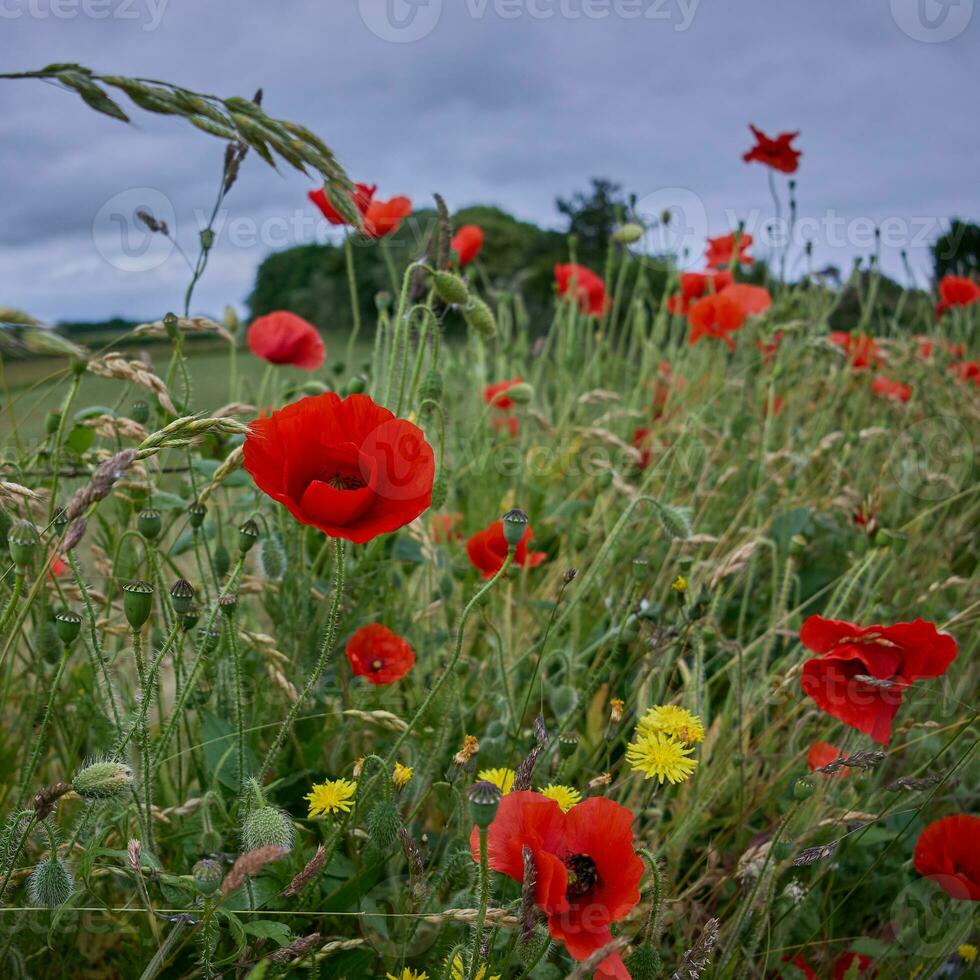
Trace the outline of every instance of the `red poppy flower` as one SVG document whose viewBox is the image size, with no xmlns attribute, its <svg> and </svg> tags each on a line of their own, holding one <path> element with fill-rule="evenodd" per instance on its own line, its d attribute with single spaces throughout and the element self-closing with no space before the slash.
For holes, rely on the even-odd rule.
<svg viewBox="0 0 980 980">
<path fill-rule="evenodd" d="M 430 505 L 434 471 L 433 451 L 419 428 L 378 405 L 367 395 L 355 394 L 342 399 L 333 392 L 302 399 L 252 423 L 244 445 L 244 465 L 260 489 L 286 507 L 300 523 L 316 527 L 328 535 L 362 543 L 410 523 Z"/>
<path fill-rule="evenodd" d="M 568 295 L 576 299 L 582 312 L 594 316 L 602 316 L 609 304 L 606 295 L 604 282 L 600 277 L 586 267 L 572 263 L 556 264 L 554 271 L 558 293 L 563 296 Z"/>
<path fill-rule="evenodd" d="M 833 964 L 833 974 L 834 980 L 844 980 L 853 962 L 858 961 L 858 976 L 872 978 L 877 976 L 877 969 L 873 969 L 873 961 L 871 957 L 851 951 L 847 951 L 838 956 Z"/>
<path fill-rule="evenodd" d="M 479 570 L 484 578 L 490 578 L 500 570 L 509 551 L 503 531 L 503 522 L 497 519 L 484 529 L 473 534 L 467 541 L 467 553 L 472 564 Z M 545 552 L 528 552 L 528 545 L 534 535 L 529 524 L 523 537 L 515 549 L 514 564 L 524 567 L 535 567 L 543 562 L 547 556 Z"/>
<path fill-rule="evenodd" d="M 459 265 L 464 266 L 472 262 L 478 255 L 482 249 L 485 237 L 483 229 L 479 226 L 474 224 L 468 224 L 460 227 L 451 242 L 451 248 L 456 254 Z"/>
<path fill-rule="evenodd" d="M 408 197 L 398 196 L 386 201 L 372 200 L 363 216 L 363 233 L 367 238 L 378 239 L 398 230 L 403 219 L 412 213 L 412 202 Z"/>
<path fill-rule="evenodd" d="M 971 382 L 976 386 L 980 387 L 980 361 L 966 361 L 951 365 L 948 372 L 954 377 L 959 380 L 967 383 Z"/>
<path fill-rule="evenodd" d="M 640 469 L 646 469 L 649 465 L 652 454 L 651 450 L 652 430 L 646 427 L 638 427 L 634 429 L 631 441 L 633 447 L 640 451 L 641 457 L 636 466 Z"/>
<path fill-rule="evenodd" d="M 750 124 L 750 128 L 756 140 L 756 145 L 743 155 L 743 162 L 757 161 L 771 168 L 787 174 L 794 173 L 798 169 L 801 152 L 791 146 L 792 141 L 799 135 L 799 131 L 780 133 L 774 140 L 754 126 Z"/>
<path fill-rule="evenodd" d="M 946 275 L 939 283 L 940 300 L 935 310 L 938 320 L 946 310 L 955 307 L 963 307 L 968 306 L 980 299 L 980 287 L 972 280 L 964 276 Z"/>
<path fill-rule="evenodd" d="M 773 360 L 781 345 L 784 335 L 782 331 L 776 331 L 768 343 L 756 338 L 755 345 L 762 355 L 762 364 L 769 364 Z"/>
<path fill-rule="evenodd" d="M 670 297 L 667 304 L 670 312 L 681 315 L 687 313 L 692 302 L 709 293 L 716 293 L 728 286 L 733 284 L 733 277 L 728 270 L 707 269 L 702 272 L 687 272 L 680 275 L 681 293 Z"/>
<path fill-rule="evenodd" d="M 67 564 L 59 555 L 52 555 L 48 569 L 48 577 L 52 580 L 62 575 L 68 568 Z"/>
<path fill-rule="evenodd" d="M 346 654 L 353 673 L 357 676 L 363 676 L 372 685 L 385 685 L 393 683 L 406 675 L 415 662 L 415 653 L 406 641 L 382 624 L 374 623 L 359 628 L 351 637 L 346 646 Z"/>
<path fill-rule="evenodd" d="M 501 410 L 508 410 L 513 407 L 515 403 L 507 396 L 503 393 L 509 389 L 522 382 L 521 376 L 518 376 L 512 379 L 499 382 L 486 386 L 484 390 L 484 397 L 487 404 Z"/>
<path fill-rule="evenodd" d="M 738 236 L 738 246 L 737 263 L 751 265 L 754 260 L 746 253 L 753 241 L 752 235 L 744 233 L 733 232 L 727 235 L 708 239 L 705 262 L 709 268 L 719 269 L 731 265 L 735 254 L 735 241 Z"/>
<path fill-rule="evenodd" d="M 922 831 L 915 845 L 913 860 L 916 871 L 938 884 L 952 899 L 980 901 L 980 817 L 964 814 L 946 816 L 931 823 Z"/>
<path fill-rule="evenodd" d="M 505 432 L 512 438 L 516 438 L 520 430 L 520 423 L 517 417 L 510 415 L 502 415 L 491 418 L 491 425 L 495 433 L 500 433 Z"/>
<path fill-rule="evenodd" d="M 643 864 L 634 851 L 631 811 L 604 797 L 591 797 L 563 812 L 555 801 L 536 792 L 514 791 L 503 796 L 488 835 L 488 862 L 493 869 L 519 882 L 524 878 L 523 847 L 530 848 L 537 876 L 535 901 L 547 917 L 551 937 L 563 941 L 573 959 L 584 960 L 612 941 L 610 924 L 624 919 L 639 901 Z M 594 977 L 629 980 L 630 975 L 617 952 L 603 959 Z M 475 827 L 471 836 L 471 850 L 475 860 L 479 858 L 479 834 Z"/>
<path fill-rule="evenodd" d="M 432 534 L 435 541 L 441 543 L 462 539 L 462 533 L 459 528 L 463 515 L 459 513 L 433 514 L 432 523 Z"/>
<path fill-rule="evenodd" d="M 313 191 L 308 192 L 308 197 L 318 208 L 329 223 L 335 225 L 349 224 L 335 208 L 327 196 L 324 189 L 321 187 Z M 365 214 L 377 189 L 377 185 L 356 184 L 354 192 L 351 197 L 362 218 Z"/>
<path fill-rule="evenodd" d="M 316 370 L 322 365 L 325 358 L 325 346 L 315 327 L 302 318 L 288 311 L 277 311 L 255 319 L 249 328 L 247 338 L 249 347 L 253 354 L 272 364 L 287 364 L 306 370 Z"/>
<path fill-rule="evenodd" d="M 704 297 L 693 304 L 688 315 L 690 327 L 688 343 L 693 345 L 704 336 L 719 338 L 724 341 L 731 351 L 735 349 L 735 342 L 729 335 L 742 327 L 746 319 L 746 315 L 740 304 L 732 297 L 719 294 Z"/>
<path fill-rule="evenodd" d="M 819 980 L 814 969 L 804 958 L 801 953 L 793 957 L 788 955 L 783 957 L 781 963 L 791 963 L 800 973 L 807 980 Z M 776 972 L 774 976 L 774 980 L 790 980 L 790 978 L 786 977 L 781 972 Z M 799 975 L 793 973 L 793 980 Z"/>
<path fill-rule="evenodd" d="M 853 370 L 862 370 L 880 364 L 882 359 L 875 340 L 869 335 L 844 331 L 830 332 L 829 340 L 844 351 Z"/>
<path fill-rule="evenodd" d="M 918 346 L 918 354 L 921 359 L 926 360 L 930 360 L 936 348 L 937 342 L 931 338 L 925 335 L 915 335 L 913 339 L 915 340 Z M 964 345 L 944 340 L 943 347 L 950 356 L 956 358 L 962 358 L 965 353 Z"/>
<path fill-rule="evenodd" d="M 898 381 L 889 379 L 879 375 L 873 379 L 871 387 L 873 393 L 878 396 L 905 403 L 911 399 L 912 393 L 912 387 Z"/>
<path fill-rule="evenodd" d="M 816 741 L 811 747 L 807 756 L 807 764 L 810 771 L 815 771 L 841 758 L 842 754 L 838 748 L 830 743 L 822 741 Z M 845 768 L 838 771 L 838 775 L 845 775 L 850 773 L 849 769 Z M 831 773 L 823 773 L 822 775 L 829 777 Z"/>
<path fill-rule="evenodd" d="M 719 295 L 731 298 L 738 302 L 747 316 L 761 314 L 771 307 L 772 299 L 768 290 L 764 287 L 743 283 L 729 284 L 721 290 Z"/>
<path fill-rule="evenodd" d="M 936 677 L 944 672 L 957 654 L 957 642 L 948 634 L 939 632 L 933 624 L 920 619 L 888 626 L 874 625 L 866 627 L 813 615 L 802 625 L 800 642 L 820 656 L 807 660 L 803 667 L 801 682 L 803 691 L 825 712 L 883 744 L 890 740 L 892 721 L 902 701 L 904 689 L 915 680 Z"/>
</svg>

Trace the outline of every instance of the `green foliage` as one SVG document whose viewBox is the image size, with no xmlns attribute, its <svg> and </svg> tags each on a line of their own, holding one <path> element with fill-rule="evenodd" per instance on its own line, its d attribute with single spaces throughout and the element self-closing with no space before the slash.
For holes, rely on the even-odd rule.
<svg viewBox="0 0 980 980">
<path fill-rule="evenodd" d="M 949 231 L 938 239 L 932 246 L 935 279 L 939 280 L 947 274 L 976 277 L 980 271 L 980 225 L 954 218 L 951 222 Z"/>
</svg>

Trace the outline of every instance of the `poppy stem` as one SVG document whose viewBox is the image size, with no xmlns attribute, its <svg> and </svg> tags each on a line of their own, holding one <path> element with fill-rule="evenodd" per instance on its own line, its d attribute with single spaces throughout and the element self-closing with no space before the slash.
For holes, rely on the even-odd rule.
<svg viewBox="0 0 980 980">
<path fill-rule="evenodd" d="M 480 962 L 480 952 L 484 925 L 489 901 L 490 885 L 488 859 L 488 827 L 480 826 L 479 831 L 480 861 L 479 866 L 479 905 L 477 917 L 475 924 L 472 954 L 467 974 L 467 980 L 475 980 Z"/>
<path fill-rule="evenodd" d="M 352 236 L 349 232 L 345 238 L 345 255 L 346 269 L 350 298 L 352 317 L 352 327 L 347 346 L 346 359 L 346 364 L 349 369 L 353 362 L 353 354 L 355 346 L 361 327 L 361 321 L 352 243 Z"/>
</svg>

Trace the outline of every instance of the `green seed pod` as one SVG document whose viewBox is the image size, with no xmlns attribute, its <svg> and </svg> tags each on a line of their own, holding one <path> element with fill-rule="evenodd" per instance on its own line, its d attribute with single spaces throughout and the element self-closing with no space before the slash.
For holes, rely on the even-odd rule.
<svg viewBox="0 0 980 980">
<path fill-rule="evenodd" d="M 257 543 L 259 536 L 259 529 L 257 524 L 254 520 L 249 519 L 239 527 L 239 544 L 240 554 L 245 555 Z"/>
<path fill-rule="evenodd" d="M 268 845 L 272 845 L 289 850 L 293 847 L 294 833 L 292 824 L 287 814 L 276 806 L 266 805 L 253 810 L 245 820 L 242 830 L 243 847 L 246 852 Z"/>
<path fill-rule="evenodd" d="M 566 732 L 559 737 L 558 742 L 559 752 L 562 757 L 569 758 L 576 752 L 579 744 L 579 738 L 578 734 L 570 732 Z"/>
<path fill-rule="evenodd" d="M 796 534 L 791 537 L 789 543 L 789 554 L 794 557 L 800 557 L 805 553 L 807 545 L 807 540 L 802 534 Z"/>
<path fill-rule="evenodd" d="M 163 325 L 169 339 L 175 341 L 179 339 L 179 324 L 177 316 L 171 312 L 167 312 L 163 318 Z"/>
<path fill-rule="evenodd" d="M 380 312 L 384 312 L 390 310 L 392 303 L 392 294 L 384 289 L 375 293 L 375 301 L 376 309 Z"/>
<path fill-rule="evenodd" d="M 34 524 L 25 520 L 19 520 L 13 525 L 8 535 L 8 545 L 11 558 L 18 569 L 26 569 L 32 562 L 36 551 L 40 543 L 38 532 Z"/>
<path fill-rule="evenodd" d="M 47 413 L 45 417 L 45 430 L 48 435 L 54 435 L 58 431 L 61 421 L 62 416 L 60 412 L 53 411 Z"/>
<path fill-rule="evenodd" d="M 214 653 L 217 649 L 220 643 L 222 634 L 218 628 L 213 626 L 209 631 L 203 628 L 198 632 L 198 641 L 205 653 L 210 654 Z"/>
<path fill-rule="evenodd" d="M 59 908 L 67 902 L 73 893 L 74 887 L 73 877 L 66 864 L 58 857 L 51 857 L 44 860 L 33 869 L 27 881 L 27 892 L 29 901 L 32 906 L 48 908 Z"/>
<path fill-rule="evenodd" d="M 59 662 L 64 652 L 64 645 L 61 639 L 56 623 L 48 619 L 42 619 L 39 623 L 35 638 L 36 648 L 46 662 L 54 664 Z"/>
<path fill-rule="evenodd" d="M 332 369 L 333 373 L 338 376 L 344 373 L 346 366 L 345 361 L 338 361 L 333 364 Z"/>
<path fill-rule="evenodd" d="M 70 363 L 70 368 L 73 374 L 78 378 L 86 372 L 88 365 L 88 358 L 84 356 L 73 356 Z"/>
<path fill-rule="evenodd" d="M 798 800 L 805 800 L 810 798 L 815 792 L 815 786 L 813 780 L 808 777 L 803 777 L 795 781 L 793 789 L 793 795 Z"/>
<path fill-rule="evenodd" d="M 365 389 L 366 385 L 365 379 L 360 376 L 355 376 L 349 379 L 344 389 L 344 395 L 347 396 L 347 395 L 363 393 Z"/>
<path fill-rule="evenodd" d="M 383 851 L 388 849 L 397 838 L 398 832 L 401 826 L 401 821 L 398 813 L 394 806 L 390 803 L 383 801 L 373 807 L 367 814 L 367 828 L 371 839 L 376 848 Z"/>
<path fill-rule="evenodd" d="M 133 781 L 133 770 L 126 764 L 120 761 L 108 760 L 93 762 L 78 771 L 72 781 L 72 787 L 79 796 L 86 800 L 108 800 L 123 797 L 128 793 Z"/>
<path fill-rule="evenodd" d="M 124 597 L 124 612 L 129 623 L 134 632 L 139 631 L 147 621 L 152 611 L 153 594 L 154 590 L 149 584 L 143 581 L 139 580 L 123 585 Z"/>
<path fill-rule="evenodd" d="M 497 332 L 496 322 L 493 312 L 486 302 L 477 297 L 471 296 L 462 311 L 464 319 L 468 326 L 487 338 L 493 338 Z"/>
<path fill-rule="evenodd" d="M 215 892 L 222 882 L 224 875 L 220 861 L 204 858 L 195 863 L 192 869 L 192 876 L 194 884 L 202 894 L 209 895 Z"/>
<path fill-rule="evenodd" d="M 258 565 L 265 578 L 275 581 L 280 581 L 285 576 L 288 561 L 286 552 L 280 536 L 276 534 L 272 534 L 262 540 L 258 554 Z"/>
<path fill-rule="evenodd" d="M 626 245 L 633 244 L 640 240 L 644 234 L 644 230 L 643 226 L 637 223 L 626 223 L 617 228 L 613 233 L 611 237 L 616 243 Z"/>
<path fill-rule="evenodd" d="M 220 611 L 227 617 L 231 617 L 234 613 L 238 603 L 238 594 L 228 594 L 221 597 L 218 602 Z"/>
<path fill-rule="evenodd" d="M 55 627 L 59 637 L 65 646 L 70 646 L 77 638 L 80 632 L 82 620 L 80 615 L 70 610 L 63 610 L 55 615 Z"/>
<path fill-rule="evenodd" d="M 188 610 L 183 614 L 182 623 L 182 627 L 186 633 L 192 630 L 199 620 L 200 616 L 200 611 L 198 607 L 192 604 Z"/>
<path fill-rule="evenodd" d="M 194 587 L 186 580 L 182 578 L 176 580 L 170 591 L 171 598 L 173 609 L 179 614 L 184 614 L 192 607 L 195 594 Z"/>
<path fill-rule="evenodd" d="M 502 795 L 500 789 L 495 785 L 487 781 L 477 781 L 470 789 L 467 794 L 473 819 L 477 826 L 484 829 L 490 826 L 496 815 Z"/>
<path fill-rule="evenodd" d="M 662 961 L 659 952 L 646 943 L 634 949 L 627 961 L 627 969 L 634 980 L 655 980 L 661 975 Z"/>
<path fill-rule="evenodd" d="M 229 553 L 226 547 L 219 543 L 215 548 L 213 556 L 214 567 L 218 578 L 223 579 L 229 572 L 231 565 L 231 561 Z"/>
<path fill-rule="evenodd" d="M 436 402 L 441 401 L 444 388 L 442 375 L 437 369 L 430 369 L 423 379 L 420 386 L 419 393 L 422 400 L 430 400 Z"/>
<path fill-rule="evenodd" d="M 196 529 L 202 527 L 207 514 L 207 508 L 202 504 L 195 502 L 188 507 L 188 516 L 191 527 Z"/>
<path fill-rule="evenodd" d="M 130 415 L 132 420 L 143 426 L 149 419 L 150 415 L 150 408 L 147 402 L 143 400 L 137 400 L 131 405 Z"/>
<path fill-rule="evenodd" d="M 155 509 L 146 509 L 139 512 L 137 516 L 137 529 L 144 538 L 151 541 L 156 539 L 160 535 L 162 528 L 162 517 L 160 512 Z"/>
<path fill-rule="evenodd" d="M 64 530 L 68 523 L 68 515 L 66 509 L 62 507 L 56 510 L 53 516 L 53 524 L 56 530 L 60 532 Z"/>
<path fill-rule="evenodd" d="M 503 532 L 506 542 L 511 549 L 516 548 L 523 538 L 527 530 L 529 522 L 528 514 L 516 507 L 504 514 L 502 518 Z"/>
<path fill-rule="evenodd" d="M 434 271 L 431 276 L 432 285 L 436 293 L 442 301 L 448 304 L 462 306 L 466 304 L 469 298 L 469 293 L 466 283 L 461 277 L 446 271 Z"/>
</svg>

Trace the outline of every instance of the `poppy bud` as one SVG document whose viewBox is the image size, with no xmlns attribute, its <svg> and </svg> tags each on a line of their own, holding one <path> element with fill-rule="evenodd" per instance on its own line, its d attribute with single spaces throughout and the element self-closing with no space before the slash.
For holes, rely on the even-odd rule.
<svg viewBox="0 0 980 980">
<path fill-rule="evenodd" d="M 149 584 L 140 580 L 123 585 L 124 597 L 124 612 L 133 631 L 138 632 L 148 620 L 152 609 L 153 589 Z"/>
<path fill-rule="evenodd" d="M 346 366 L 345 361 L 338 361 L 333 364 L 331 369 L 333 374 L 338 376 L 344 373 Z"/>
<path fill-rule="evenodd" d="M 444 504 L 446 500 L 448 492 L 447 487 L 447 481 L 441 472 L 433 482 L 431 498 L 431 507 L 435 509 L 441 508 Z"/>
<path fill-rule="evenodd" d="M 133 781 L 133 773 L 131 768 L 123 762 L 108 760 L 94 762 L 80 770 L 72 779 L 72 787 L 79 796 L 86 800 L 106 800 L 120 797 L 128 793 Z"/>
<path fill-rule="evenodd" d="M 244 555 L 257 543 L 259 535 L 259 529 L 257 524 L 254 520 L 249 519 L 239 527 L 239 545 L 240 553 Z"/>
<path fill-rule="evenodd" d="M 469 296 L 467 285 L 461 277 L 446 271 L 434 271 L 431 275 L 431 282 L 436 293 L 442 301 L 448 304 L 461 306 L 467 303 Z"/>
<path fill-rule="evenodd" d="M 221 635 L 220 631 L 212 626 L 211 630 L 202 628 L 198 633 L 198 641 L 202 648 L 205 654 L 209 654 L 214 653 L 217 649 L 221 639 Z"/>
<path fill-rule="evenodd" d="M 68 518 L 67 511 L 62 506 L 55 511 L 53 518 L 53 523 L 55 528 L 60 532 L 68 525 Z"/>
<path fill-rule="evenodd" d="M 441 373 L 435 369 L 431 369 L 422 381 L 419 391 L 422 400 L 430 400 L 436 402 L 441 400 L 443 392 L 443 381 Z"/>
<path fill-rule="evenodd" d="M 525 535 L 529 521 L 528 515 L 522 510 L 515 508 L 504 514 L 502 520 L 504 537 L 510 549 L 516 548 Z"/>
<path fill-rule="evenodd" d="M 84 374 L 88 366 L 88 358 L 84 356 L 75 356 L 71 358 L 70 367 L 73 374 L 77 377 L 79 377 Z"/>
<path fill-rule="evenodd" d="M 76 613 L 70 610 L 63 610 L 55 615 L 55 627 L 59 637 L 65 646 L 71 645 L 79 635 L 82 621 L 80 616 Z"/>
<path fill-rule="evenodd" d="M 236 312 L 232 306 L 225 305 L 223 315 L 223 324 L 228 331 L 234 336 L 238 333 L 241 325 L 240 320 Z"/>
<path fill-rule="evenodd" d="M 31 564 L 40 541 L 37 529 L 30 521 L 20 520 L 13 525 L 8 535 L 8 545 L 11 558 L 16 566 L 20 569 L 25 569 Z"/>
<path fill-rule="evenodd" d="M 62 416 L 60 412 L 53 411 L 47 413 L 45 417 L 45 430 L 47 434 L 52 435 L 58 432 Z"/>
<path fill-rule="evenodd" d="M 169 312 L 164 315 L 162 322 L 168 337 L 173 341 L 179 340 L 179 324 L 177 316 L 173 312 Z"/>
<path fill-rule="evenodd" d="M 496 322 L 493 312 L 486 302 L 479 298 L 471 296 L 462 310 L 463 316 L 468 326 L 487 338 L 493 338 L 497 332 Z"/>
<path fill-rule="evenodd" d="M 182 622 L 182 626 L 185 632 L 189 632 L 198 623 L 200 616 L 200 611 L 198 607 L 192 604 L 189 608 L 183 615 Z"/>
<path fill-rule="evenodd" d="M 627 968 L 633 980 L 654 980 L 661 975 L 662 961 L 659 952 L 649 945 L 645 943 L 636 948 L 630 956 L 627 962 Z"/>
<path fill-rule="evenodd" d="M 146 509 L 139 512 L 137 516 L 137 529 L 144 538 L 151 541 L 156 539 L 159 535 L 162 529 L 162 518 L 160 512 L 154 509 Z"/>
<path fill-rule="evenodd" d="M 534 390 L 532 386 L 524 381 L 510 386 L 506 392 L 507 397 L 516 404 L 528 404 L 533 398 L 534 394 Z"/>
<path fill-rule="evenodd" d="M 203 525 L 207 512 L 207 508 L 196 501 L 189 506 L 188 511 L 189 522 L 192 528 L 199 528 Z"/>
<path fill-rule="evenodd" d="M 619 244 L 627 245 L 636 243 L 644 236 L 644 230 L 643 226 L 637 223 L 626 223 L 615 230 L 612 235 L 613 240 Z"/>
<path fill-rule="evenodd" d="M 41 861 L 30 874 L 27 883 L 27 893 L 31 905 L 48 908 L 59 908 L 69 900 L 74 889 L 74 882 L 72 874 L 61 859 L 53 856 Z"/>
<path fill-rule="evenodd" d="M 193 586 L 186 579 L 180 578 L 173 585 L 170 592 L 173 609 L 179 614 L 185 614 L 192 606 L 195 593 Z"/>
<path fill-rule="evenodd" d="M 150 408 L 146 401 L 142 400 L 137 400 L 132 405 L 130 414 L 132 419 L 136 422 L 141 425 L 145 424 L 149 420 L 150 412 Z"/>
<path fill-rule="evenodd" d="M 813 781 L 808 777 L 803 777 L 796 780 L 793 789 L 793 794 L 796 800 L 804 800 L 808 799 L 813 795 L 815 788 Z"/>
<path fill-rule="evenodd" d="M 483 830 L 489 827 L 496 815 L 502 795 L 500 788 L 488 781 L 477 781 L 470 789 L 467 794 L 470 805 L 471 814 L 476 825 Z"/>
<path fill-rule="evenodd" d="M 202 894 L 209 895 L 216 891 L 224 877 L 220 861 L 204 858 L 195 863 L 192 869 L 192 878 L 195 885 Z"/>
<path fill-rule="evenodd" d="M 280 580 L 284 577 L 287 565 L 287 555 L 279 535 L 274 534 L 261 541 L 259 556 L 259 563 L 262 574 L 268 579 L 276 581 Z"/>
<path fill-rule="evenodd" d="M 271 845 L 289 850 L 293 847 L 294 833 L 292 823 L 284 811 L 274 806 L 265 805 L 253 810 L 245 820 L 242 830 L 243 850 L 250 851 L 264 846 Z"/>
<path fill-rule="evenodd" d="M 402 824 L 398 812 L 390 802 L 382 801 L 372 808 L 367 814 L 367 829 L 373 844 L 380 850 L 387 850 L 395 841 Z"/>
<path fill-rule="evenodd" d="M 807 540 L 803 535 L 797 534 L 790 537 L 789 548 L 789 552 L 792 557 L 800 557 L 805 553 L 807 545 Z"/>
<path fill-rule="evenodd" d="M 357 394 L 362 393 L 366 386 L 364 377 L 356 376 L 348 380 L 344 390 L 344 395 Z"/>
<path fill-rule="evenodd" d="M 230 594 L 220 597 L 218 604 L 221 612 L 228 617 L 232 616 L 238 604 L 238 598 L 237 594 Z"/>
<path fill-rule="evenodd" d="M 219 579 L 224 578 L 230 569 L 231 563 L 230 555 L 224 545 L 220 544 L 215 547 L 213 558 L 215 571 Z"/>
</svg>

